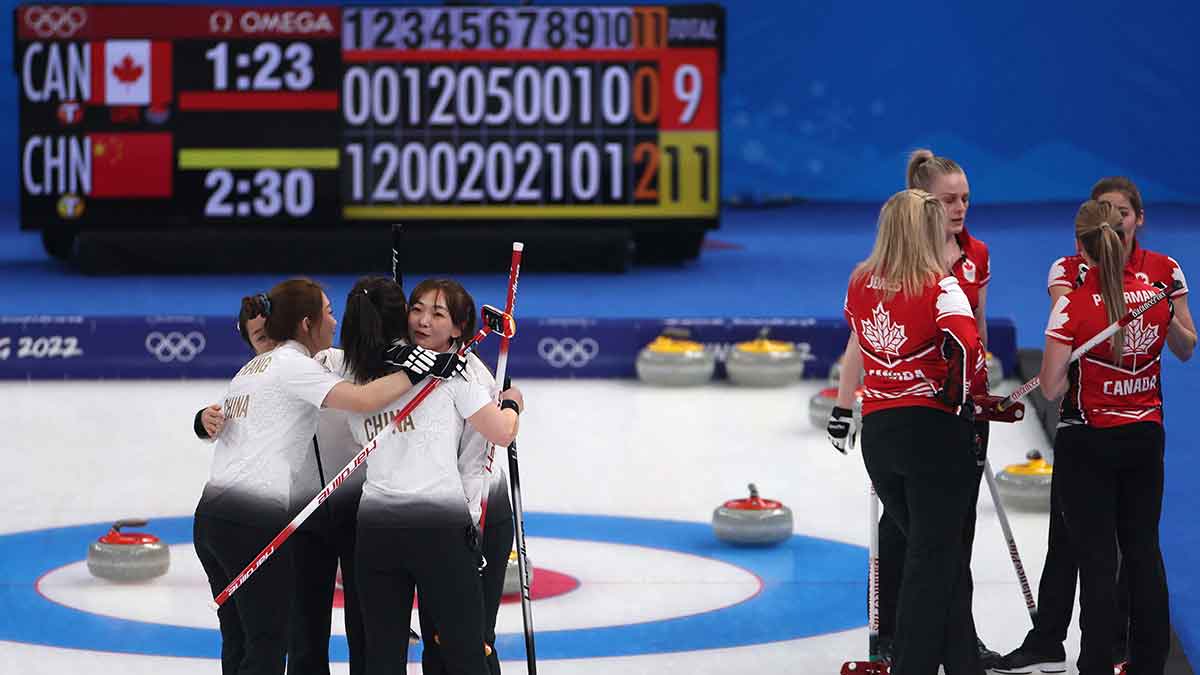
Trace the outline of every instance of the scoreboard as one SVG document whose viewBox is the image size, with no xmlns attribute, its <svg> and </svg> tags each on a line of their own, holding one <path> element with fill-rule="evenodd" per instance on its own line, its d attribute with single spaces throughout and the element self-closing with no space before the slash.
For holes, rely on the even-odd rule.
<svg viewBox="0 0 1200 675">
<path fill-rule="evenodd" d="M 676 222 L 709 228 L 717 225 L 720 169 L 719 119 L 724 13 L 718 5 L 513 7 L 29 5 L 15 9 L 15 63 L 19 85 L 21 223 L 24 229 L 94 230 L 117 227 L 229 229 L 252 226 L 341 226 L 384 221 L 477 224 L 549 220 L 562 226 L 609 221 L 662 228 Z"/>
</svg>

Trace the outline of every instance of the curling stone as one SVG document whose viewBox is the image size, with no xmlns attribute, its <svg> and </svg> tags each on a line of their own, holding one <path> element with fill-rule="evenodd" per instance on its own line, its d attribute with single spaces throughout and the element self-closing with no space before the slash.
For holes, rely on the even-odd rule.
<svg viewBox="0 0 1200 675">
<path fill-rule="evenodd" d="M 716 356 L 697 342 L 665 334 L 659 336 L 639 353 L 636 362 L 636 369 L 639 379 L 650 384 L 669 386 L 692 386 L 702 384 L 711 380 L 715 369 Z"/>
<path fill-rule="evenodd" d="M 823 389 L 811 397 L 809 403 L 809 415 L 810 423 L 817 429 L 824 430 L 827 426 L 829 418 L 836 403 L 838 390 L 836 386 Z M 861 388 L 856 393 L 853 409 L 855 424 L 861 429 L 862 405 Z"/>
<path fill-rule="evenodd" d="M 518 553 L 515 549 L 511 551 L 506 564 L 506 569 L 502 589 L 502 595 L 521 594 L 521 586 L 518 562 Z M 531 565 L 529 569 L 530 584 L 532 588 L 534 576 L 534 571 Z"/>
<path fill-rule="evenodd" d="M 838 358 L 831 367 L 828 379 L 829 385 L 835 387 L 839 386 L 840 382 L 840 375 L 842 367 L 842 361 L 843 357 L 838 357 Z M 860 386 L 863 382 L 863 373 L 860 372 L 859 382 Z"/>
<path fill-rule="evenodd" d="M 148 523 L 144 520 L 118 520 L 109 532 L 90 545 L 87 555 L 87 567 L 92 575 L 109 580 L 125 582 L 148 580 L 165 574 L 169 567 L 169 548 L 154 535 L 138 532 L 121 532 L 123 527 L 142 527 Z"/>
<path fill-rule="evenodd" d="M 840 374 L 842 366 L 842 357 L 839 357 L 833 364 L 830 369 L 828 377 L 828 381 L 830 385 L 835 387 L 839 385 L 840 381 Z"/>
<path fill-rule="evenodd" d="M 1009 465 L 996 474 L 997 489 L 1004 501 L 1018 507 L 1028 509 L 1048 509 L 1050 504 L 1050 491 L 1052 476 L 1052 465 L 1047 462 L 1037 450 L 1030 450 L 1026 456 L 1028 462 Z"/>
<path fill-rule="evenodd" d="M 750 498 L 727 501 L 713 511 L 712 521 L 714 533 L 719 540 L 737 544 L 774 544 L 785 540 L 790 537 L 793 531 L 793 518 L 791 510 L 778 501 L 760 498 L 756 486 L 749 484 Z"/>
<path fill-rule="evenodd" d="M 986 359 L 988 372 L 988 383 L 989 389 L 994 389 L 1004 378 L 1002 363 L 996 356 L 989 351 L 986 355 Z"/>
<path fill-rule="evenodd" d="M 802 376 L 804 368 L 804 359 L 791 342 L 770 340 L 764 334 L 754 340 L 735 344 L 726 360 L 726 369 L 732 383 L 745 386 L 766 387 L 782 386 L 795 382 Z"/>
</svg>

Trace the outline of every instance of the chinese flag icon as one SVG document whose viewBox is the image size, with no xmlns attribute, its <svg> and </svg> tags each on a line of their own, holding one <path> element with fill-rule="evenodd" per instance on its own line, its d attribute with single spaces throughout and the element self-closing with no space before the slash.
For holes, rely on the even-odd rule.
<svg viewBox="0 0 1200 675">
<path fill-rule="evenodd" d="M 173 160 L 173 142 L 171 133 L 109 133 L 88 135 L 91 147 L 92 197 L 153 197 L 166 198 L 172 196 Z"/>
</svg>

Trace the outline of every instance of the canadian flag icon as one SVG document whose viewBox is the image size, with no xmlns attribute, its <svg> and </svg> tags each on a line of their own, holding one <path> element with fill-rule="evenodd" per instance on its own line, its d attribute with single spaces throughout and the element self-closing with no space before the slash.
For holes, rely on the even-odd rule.
<svg viewBox="0 0 1200 675">
<path fill-rule="evenodd" d="M 172 60 L 171 43 L 145 40 L 109 40 L 90 44 L 92 89 L 90 103 L 97 105 L 123 105 L 162 107 L 172 100 Z"/>
</svg>

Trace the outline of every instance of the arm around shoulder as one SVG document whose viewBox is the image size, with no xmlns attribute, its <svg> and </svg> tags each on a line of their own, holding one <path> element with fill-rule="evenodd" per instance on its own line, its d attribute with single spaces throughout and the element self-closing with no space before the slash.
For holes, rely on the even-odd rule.
<svg viewBox="0 0 1200 675">
<path fill-rule="evenodd" d="M 492 404 L 485 405 L 466 419 L 488 441 L 497 445 L 507 446 L 515 440 L 519 427 L 519 413 L 524 409 L 522 393 L 516 388 L 512 387 L 502 393 L 502 401 L 499 407 Z"/>
<path fill-rule="evenodd" d="M 327 393 L 322 405 L 324 407 L 360 413 L 370 413 L 381 409 L 407 392 L 414 385 L 402 371 L 375 380 L 367 384 L 359 385 L 344 381 L 337 384 Z"/>
</svg>

